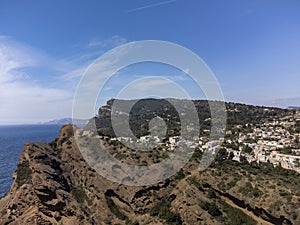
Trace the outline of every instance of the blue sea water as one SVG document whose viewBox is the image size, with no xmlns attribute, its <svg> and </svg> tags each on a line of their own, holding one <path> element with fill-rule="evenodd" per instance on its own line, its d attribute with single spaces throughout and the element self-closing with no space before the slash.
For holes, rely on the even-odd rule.
<svg viewBox="0 0 300 225">
<path fill-rule="evenodd" d="M 12 176 L 16 168 L 19 158 L 19 154 L 23 151 L 24 143 L 33 142 L 45 142 L 47 143 L 52 141 L 58 136 L 61 125 L 13 125 L 9 126 L 0 126 L 0 198 L 4 196 L 9 190 L 13 181 Z"/>
</svg>

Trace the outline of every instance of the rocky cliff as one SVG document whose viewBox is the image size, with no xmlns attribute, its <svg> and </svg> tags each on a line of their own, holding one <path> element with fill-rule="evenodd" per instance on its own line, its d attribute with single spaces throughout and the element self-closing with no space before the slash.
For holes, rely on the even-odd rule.
<svg viewBox="0 0 300 225">
<path fill-rule="evenodd" d="M 145 189 L 142 187 L 127 187 L 113 183 L 98 175 L 85 161 L 82 157 L 73 138 L 73 127 L 70 125 L 66 125 L 61 128 L 60 136 L 56 140 L 49 144 L 41 143 L 26 144 L 23 151 L 20 156 L 18 167 L 14 175 L 15 180 L 9 192 L 0 201 L 0 224 L 114 224 L 133 224 L 137 221 L 144 222 L 149 219 L 149 213 L 148 205 L 153 205 L 156 199 L 161 199 L 166 196 L 173 188 L 174 184 L 171 185 L 170 181 Z M 143 197 L 143 190 L 148 193 L 154 191 L 153 196 Z M 152 218 L 149 223 L 155 224 L 159 224 L 158 219 Z"/>
<path fill-rule="evenodd" d="M 14 182 L 10 190 L 0 201 L 0 224 L 126 224 L 249 224 L 300 224 L 300 210 L 299 175 L 289 172 L 276 171 L 266 165 L 252 165 L 236 163 L 226 159 L 221 151 L 215 162 L 210 168 L 203 172 L 198 172 L 198 164 L 201 157 L 201 152 L 197 150 L 187 165 L 174 176 L 160 183 L 154 185 L 139 187 L 126 186 L 111 182 L 98 174 L 86 162 L 78 149 L 73 132 L 77 130 L 71 125 L 64 125 L 61 129 L 59 137 L 49 144 L 37 143 L 26 144 L 20 157 L 17 169 L 13 176 Z M 131 157 L 128 153 L 124 159 L 126 148 L 114 142 L 111 149 L 115 152 L 123 153 L 122 160 L 134 163 L 131 159 L 138 156 Z M 109 137 L 101 137 L 108 149 L 112 144 Z M 146 163 L 151 161 L 139 156 Z"/>
</svg>

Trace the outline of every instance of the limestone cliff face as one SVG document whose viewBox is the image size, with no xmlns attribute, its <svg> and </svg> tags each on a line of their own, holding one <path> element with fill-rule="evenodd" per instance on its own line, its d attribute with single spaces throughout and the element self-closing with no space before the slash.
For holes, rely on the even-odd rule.
<svg viewBox="0 0 300 225">
<path fill-rule="evenodd" d="M 20 156 L 18 167 L 14 175 L 15 180 L 10 190 L 7 194 L 0 202 L 0 207 L 2 210 L 0 220 L 0 224 L 54 224 L 60 221 L 67 224 L 72 222 L 79 223 L 82 221 L 91 221 L 80 209 L 79 203 L 71 193 L 73 185 L 80 184 L 81 180 L 74 180 L 75 176 L 72 176 L 72 169 L 73 163 L 78 165 L 81 169 L 85 166 L 80 159 L 79 153 L 73 148 L 72 144 L 69 140 L 72 136 L 73 131 L 71 126 L 63 126 L 59 137 L 55 142 L 48 144 L 40 143 L 26 144 L 23 151 Z M 72 159 L 76 159 L 72 163 L 68 164 Z"/>
<path fill-rule="evenodd" d="M 144 211 L 145 204 L 135 200 L 135 194 L 143 188 L 129 188 L 115 184 L 98 175 L 85 161 L 82 157 L 73 138 L 73 127 L 70 125 L 64 125 L 61 129 L 59 137 L 50 144 L 38 143 L 26 144 L 23 151 L 20 156 L 17 170 L 13 176 L 15 180 L 9 192 L 0 201 L 0 224 L 95 224 L 129 224 L 135 222 L 135 213 L 139 211 Z M 161 199 L 168 187 L 160 194 L 155 196 Z M 147 220 L 147 216 L 141 216 L 140 221 Z M 160 224 L 153 218 L 151 224 Z M 148 204 L 153 203 L 149 200 Z M 160 185 L 156 187 L 159 189 Z"/>
<path fill-rule="evenodd" d="M 211 224 L 257 224 L 300 224 L 297 215 L 300 211 L 298 202 L 300 198 L 294 195 L 292 201 L 288 201 L 270 189 L 258 198 L 244 196 L 239 193 L 240 187 L 244 186 L 248 178 L 242 175 L 237 179 L 236 186 L 228 190 L 226 188 L 238 174 L 247 173 L 242 167 L 238 168 L 228 165 L 213 167 L 202 173 L 198 172 L 197 157 L 193 158 L 180 173 L 158 184 L 142 187 L 132 187 L 113 183 L 97 174 L 85 161 L 79 151 L 73 136 L 73 126 L 64 124 L 58 138 L 49 144 L 39 143 L 26 144 L 20 156 L 18 167 L 14 175 L 14 182 L 9 192 L 0 201 L 0 224 L 70 224 L 74 225 L 81 224 Z M 268 178 L 260 179 L 261 174 L 253 174 L 251 179 L 262 190 Z M 282 203 L 277 211 L 271 207 L 275 200 Z M 296 215 L 289 213 L 293 209 Z M 125 152 L 124 147 L 119 150 Z M 292 189 L 285 188 L 292 193 Z M 233 222 L 238 219 L 238 223 Z"/>
</svg>

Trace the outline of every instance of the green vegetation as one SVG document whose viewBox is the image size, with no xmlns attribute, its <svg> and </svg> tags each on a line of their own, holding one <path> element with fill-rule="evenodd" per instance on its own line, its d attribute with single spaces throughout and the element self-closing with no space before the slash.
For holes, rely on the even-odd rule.
<svg viewBox="0 0 300 225">
<path fill-rule="evenodd" d="M 257 187 L 253 187 L 251 183 L 249 182 L 247 182 L 244 187 L 239 188 L 239 192 L 246 196 L 253 197 L 257 198 L 258 197 L 262 195 L 262 193 Z"/>
<path fill-rule="evenodd" d="M 64 143 L 70 139 L 67 137 L 62 137 L 60 142 L 63 143 Z"/>
<path fill-rule="evenodd" d="M 256 225 L 257 223 L 256 221 L 246 214 L 240 210 L 232 207 L 225 202 L 223 201 L 221 201 L 222 210 L 226 213 L 226 219 L 224 216 L 225 224 L 226 225 Z"/>
<path fill-rule="evenodd" d="M 180 119 L 178 112 L 172 104 L 165 99 L 142 99 L 135 103 L 130 112 L 129 121 L 130 127 L 136 137 L 144 136 L 149 134 L 149 121 L 155 117 L 158 116 L 163 119 L 167 126 L 167 137 L 172 136 L 180 135 L 181 130 L 180 127 L 181 126 Z M 275 116 L 279 117 L 284 115 L 289 111 L 276 108 L 267 108 L 270 109 L 265 111 L 266 107 L 262 107 L 231 103 L 225 103 L 228 110 L 227 114 L 228 120 L 227 121 L 228 128 L 232 128 L 235 125 L 239 124 L 243 125 L 239 132 L 248 131 L 251 129 L 244 125 L 247 123 L 258 124 L 263 118 L 272 118 Z M 115 136 L 113 129 L 112 130 L 110 111 L 106 110 L 113 105 L 114 101 L 118 101 L 118 111 L 124 111 L 127 107 L 125 105 L 132 104 L 131 100 L 120 100 L 112 99 L 107 102 L 107 106 L 99 109 L 100 118 L 94 118 L 98 131 L 102 135 L 111 137 Z M 206 136 L 210 134 L 204 130 L 209 130 L 211 126 L 211 114 L 208 100 L 195 100 L 193 102 L 198 112 L 199 121 L 201 126 L 200 131 L 201 136 Z M 184 109 L 189 104 L 184 100 L 177 100 L 177 107 Z M 125 115 L 124 117 L 124 123 L 126 120 Z M 250 149 L 245 149 L 246 151 L 250 151 Z M 127 135 L 125 132 L 123 136 Z M 189 121 L 193 123 L 195 121 Z"/>
<path fill-rule="evenodd" d="M 296 125 L 295 132 L 300 133 L 300 121 L 298 121 L 300 120 L 296 121 Z"/>
<path fill-rule="evenodd" d="M 84 185 L 78 185 L 80 186 L 75 186 L 72 188 L 72 192 L 74 196 L 78 202 L 78 203 L 83 204 L 85 201 L 89 204 L 87 205 L 91 205 L 92 204 L 92 200 L 88 198 L 88 196 L 86 194 Z"/>
<path fill-rule="evenodd" d="M 24 184 L 29 182 L 31 178 L 32 170 L 30 169 L 28 161 L 25 161 L 20 163 L 17 165 L 16 176 L 17 174 L 16 180 L 18 187 L 22 186 Z"/>
<path fill-rule="evenodd" d="M 184 175 L 183 169 L 181 169 L 176 173 L 175 178 L 176 180 L 180 180 L 184 178 L 185 178 L 185 173 Z"/>
<path fill-rule="evenodd" d="M 179 214 L 178 213 L 174 213 L 170 210 L 171 206 L 171 202 L 169 200 L 163 199 L 153 207 L 150 211 L 150 215 L 153 216 L 157 216 L 166 221 L 166 224 L 171 225 L 180 225 L 182 224 L 182 220 Z"/>
<path fill-rule="evenodd" d="M 236 162 L 231 160 L 227 158 L 229 154 L 221 148 L 215 160 L 211 167 L 217 171 L 214 173 L 220 173 L 219 175 L 223 177 L 222 185 L 220 181 L 220 188 L 224 191 L 228 190 L 235 186 L 238 180 L 247 177 L 250 184 L 245 184 L 245 186 L 239 189 L 240 192 L 250 197 L 261 197 L 264 191 L 264 190 L 260 188 L 265 186 L 261 185 L 260 187 L 256 186 L 252 186 L 252 179 L 256 180 L 265 181 L 272 181 L 274 187 L 282 185 L 286 187 L 288 186 L 291 192 L 295 194 L 300 197 L 299 186 L 300 188 L 300 174 L 295 171 L 285 169 L 279 166 L 274 168 L 272 164 L 268 163 L 263 163 L 257 164 L 256 162 L 250 163 L 247 162 L 243 163 Z M 223 182 L 227 179 L 226 177 L 230 178 L 234 177 L 234 179 L 229 182 Z M 283 192 L 281 195 L 284 196 Z"/>
<path fill-rule="evenodd" d="M 115 204 L 111 198 L 107 197 L 106 200 L 108 206 L 111 211 L 115 216 L 121 220 L 128 220 L 128 217 L 122 212 L 121 211 L 117 205 Z"/>
<path fill-rule="evenodd" d="M 237 177 L 233 177 L 235 178 L 230 182 L 227 184 L 227 188 L 230 189 L 236 186 L 237 182 L 238 182 L 238 178 Z"/>
<path fill-rule="evenodd" d="M 199 203 L 199 205 L 203 210 L 207 211 L 210 215 L 214 217 L 221 216 L 222 214 L 222 213 L 218 207 L 215 202 L 210 203 L 206 201 L 202 202 Z"/>
<path fill-rule="evenodd" d="M 196 181 L 195 178 L 190 178 L 186 181 L 190 182 L 188 183 L 194 185 L 197 189 L 201 190 L 202 188 L 199 182 Z"/>
<path fill-rule="evenodd" d="M 227 153 L 226 148 L 231 148 L 236 150 L 241 149 L 243 153 L 254 155 L 254 146 L 248 143 L 256 143 L 260 138 L 254 135 L 248 137 L 243 141 L 233 141 L 238 139 L 243 134 L 251 133 L 255 132 L 255 128 L 260 129 L 264 129 L 263 122 L 267 121 L 272 122 L 276 122 L 277 118 L 282 118 L 291 112 L 282 109 L 261 107 L 232 103 L 226 103 L 228 117 L 227 130 L 225 140 L 231 139 L 231 141 L 225 141 L 218 154 L 216 159 L 209 169 L 200 175 L 207 173 L 213 177 L 211 182 L 203 176 L 203 180 L 198 178 L 189 178 L 187 181 L 194 186 L 205 195 L 205 200 L 200 203 L 201 208 L 205 210 L 212 216 L 219 220 L 219 218 L 234 218 L 225 220 L 224 224 L 255 224 L 251 218 L 247 216 L 241 211 L 231 207 L 225 203 L 221 204 L 218 197 L 222 191 L 251 204 L 257 200 L 258 205 L 266 209 L 270 207 L 272 203 L 266 202 L 267 197 L 272 195 L 286 205 L 286 208 L 276 206 L 274 209 L 284 213 L 283 210 L 287 210 L 292 216 L 295 211 L 291 210 L 293 205 L 296 209 L 300 204 L 295 196 L 300 197 L 300 175 L 291 170 L 286 170 L 280 167 L 275 168 L 269 163 L 253 163 L 249 164 L 245 157 L 241 157 L 241 163 L 233 161 L 234 153 Z M 163 141 L 166 144 L 169 136 L 180 135 L 180 118 L 176 109 L 167 100 L 161 99 L 143 99 L 134 104 L 129 114 L 129 119 L 130 127 L 136 137 L 144 136 L 149 134 L 149 121 L 158 116 L 162 118 L 167 126 L 167 135 Z M 100 134 L 109 137 L 115 136 L 112 128 L 110 118 L 111 108 L 114 101 L 119 101 L 119 106 L 118 111 L 122 112 L 122 104 L 125 105 L 131 104 L 130 100 L 112 100 L 108 101 L 106 106 L 101 108 L 99 112 L 99 118 L 95 118 L 98 131 Z M 208 101 L 193 101 L 198 112 L 200 125 L 200 136 L 206 140 L 205 136 L 209 136 L 209 131 L 211 127 L 211 115 Z M 151 215 L 165 220 L 167 224 L 176 224 L 176 220 L 171 222 L 171 217 L 176 217 L 170 209 L 171 205 L 170 200 L 162 200 L 150 210 Z M 131 162 L 133 164 L 140 164 L 147 158 L 146 162 L 157 163 L 160 157 L 165 155 L 165 145 L 161 145 L 144 155 L 133 151 Z M 126 148 L 115 141 L 110 142 L 108 137 L 108 145 L 110 153 L 115 157 L 119 159 L 123 159 L 128 156 Z M 194 163 L 202 157 L 202 153 L 198 147 L 190 160 Z M 173 178 L 177 180 L 181 180 L 189 173 L 185 170 L 180 170 Z M 292 154 L 293 147 L 281 149 L 282 153 Z M 178 100 L 178 106 L 188 106 L 184 100 Z M 300 122 L 297 122 L 296 129 L 300 130 Z M 193 197 L 193 193 L 188 193 L 187 197 Z M 269 141 L 275 141 L 278 139 L 274 138 Z M 300 143 L 299 138 L 294 141 Z M 286 129 L 291 133 L 295 131 Z M 286 217 L 291 219 L 291 215 Z"/>
<path fill-rule="evenodd" d="M 207 176 L 218 177 L 213 182 L 215 187 L 220 191 L 225 193 L 230 190 L 230 194 L 238 198 L 239 194 L 243 196 L 242 200 L 248 203 L 248 200 L 253 199 L 272 215 L 276 215 L 280 214 L 283 215 L 290 220 L 294 220 L 296 214 L 297 216 L 297 210 L 300 206 L 300 201 L 296 201 L 300 198 L 300 193 L 299 189 L 300 185 L 300 174 L 295 171 L 285 169 L 279 166 L 274 168 L 272 164 L 268 163 L 240 163 L 226 158 L 229 154 L 224 151 L 220 150 L 215 161 L 207 171 L 205 177 Z M 238 213 L 232 213 L 230 209 L 229 213 L 235 214 L 235 219 L 225 224 L 244 224 L 240 222 L 234 223 L 235 220 L 240 221 L 243 216 Z M 267 196 L 271 196 L 276 200 L 273 202 L 266 202 Z M 227 218 L 227 216 L 222 206 L 221 210 L 225 215 L 222 216 Z M 208 192 L 205 196 L 209 197 Z M 221 177 L 223 179 L 216 180 Z M 188 179 L 190 183 L 192 180 Z"/>
<path fill-rule="evenodd" d="M 193 159 L 197 161 L 197 162 L 201 162 L 200 161 L 202 157 L 203 153 L 198 146 L 195 150 L 191 159 Z"/>
<path fill-rule="evenodd" d="M 207 197 L 211 199 L 215 199 L 216 198 L 216 194 L 214 190 L 211 188 L 208 190 Z"/>
</svg>

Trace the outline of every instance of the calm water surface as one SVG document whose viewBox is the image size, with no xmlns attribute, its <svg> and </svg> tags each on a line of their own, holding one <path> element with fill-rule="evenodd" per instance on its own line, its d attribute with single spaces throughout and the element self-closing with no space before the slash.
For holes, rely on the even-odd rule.
<svg viewBox="0 0 300 225">
<path fill-rule="evenodd" d="M 61 125 L 14 125 L 10 126 L 0 126 L 0 198 L 4 196 L 9 190 L 13 181 L 12 176 L 16 168 L 18 162 L 19 156 L 24 147 L 24 143 L 31 142 L 45 142 L 47 143 L 52 141 L 58 136 Z"/>
</svg>

